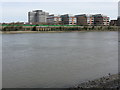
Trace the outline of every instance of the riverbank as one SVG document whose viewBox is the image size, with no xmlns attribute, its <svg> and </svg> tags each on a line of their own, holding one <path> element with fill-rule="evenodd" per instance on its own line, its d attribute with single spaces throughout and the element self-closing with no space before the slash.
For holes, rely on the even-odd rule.
<svg viewBox="0 0 120 90">
<path fill-rule="evenodd" d="M 89 31 L 83 30 L 81 31 L 0 31 L 0 34 L 19 34 L 22 33 L 20 34 L 25 33 L 55 33 L 68 32 L 87 32 Z M 95 32 L 97 30 L 91 30 L 90 32 Z M 109 31 L 105 30 L 107 31 L 105 32 L 111 32 Z M 101 32 L 103 31 L 99 31 L 97 32 Z M 117 31 L 117 30 L 116 29 L 116 31 Z"/>
<path fill-rule="evenodd" d="M 65 32 L 63 31 L 1 31 L 0 34 L 14 34 L 27 33 L 48 33 L 61 32 Z"/>
<path fill-rule="evenodd" d="M 53 32 L 56 31 L 54 32 L 65 31 L 95 31 L 93 30 L 98 31 L 116 31 L 120 28 L 117 26 L 21 26 L 15 25 L 11 26 L 11 25 L 6 26 L 2 25 L 4 26 L 0 26 L 0 31 L 41 31 L 39 32 L 43 31 L 42 32 L 48 31 L 47 32 L 51 31 Z"/>
<path fill-rule="evenodd" d="M 75 86 L 75 88 L 79 88 L 77 89 L 82 90 L 84 88 L 116 88 L 116 90 L 120 90 L 120 80 L 119 76 L 120 78 L 120 73 L 118 74 L 112 74 L 114 75 L 109 74 L 106 76 L 102 77 L 98 79 L 93 80 L 85 82 L 82 83 L 77 86 Z"/>
</svg>

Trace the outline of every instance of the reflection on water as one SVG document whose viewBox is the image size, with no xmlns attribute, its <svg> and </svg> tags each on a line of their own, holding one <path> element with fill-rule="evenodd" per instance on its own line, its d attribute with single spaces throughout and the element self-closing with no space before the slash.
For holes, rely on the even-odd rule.
<svg viewBox="0 0 120 90">
<path fill-rule="evenodd" d="M 72 32 L 68 33 L 49 33 L 27 34 L 3 34 L 3 58 L 3 87 L 6 88 L 12 88 L 27 87 L 31 88 L 50 87 L 69 87 L 73 85 L 75 85 L 83 81 L 84 81 L 97 78 L 107 74 L 108 73 L 116 73 L 117 71 L 118 65 L 118 37 L 117 32 Z"/>
</svg>

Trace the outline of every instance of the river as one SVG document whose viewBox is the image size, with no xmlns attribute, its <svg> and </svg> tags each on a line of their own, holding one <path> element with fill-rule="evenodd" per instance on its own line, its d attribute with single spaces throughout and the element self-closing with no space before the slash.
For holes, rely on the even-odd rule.
<svg viewBox="0 0 120 90">
<path fill-rule="evenodd" d="M 20 34 L 2 34 L 2 75 L 3 75 L 2 79 L 3 88 L 64 88 L 74 86 L 84 81 L 95 79 L 111 73 L 113 74 L 118 72 L 118 33 L 116 30 L 115 32 L 111 31 L 112 32 L 73 32 L 51 33 L 32 33 L 26 34 L 28 33 Z"/>
</svg>

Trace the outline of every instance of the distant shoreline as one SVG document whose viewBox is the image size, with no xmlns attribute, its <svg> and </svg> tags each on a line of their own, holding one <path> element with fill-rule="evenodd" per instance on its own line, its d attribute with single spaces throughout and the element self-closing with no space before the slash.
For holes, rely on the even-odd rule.
<svg viewBox="0 0 120 90">
<path fill-rule="evenodd" d="M 89 30 L 89 31 L 86 31 L 86 30 L 81 30 L 81 31 L 0 31 L 0 34 L 20 34 L 21 33 L 22 34 L 22 33 L 60 33 L 60 32 L 89 32 L 90 31 L 90 32 L 94 32 L 97 31 L 97 32 L 103 32 L 103 31 L 99 31 L 99 30 Z M 107 32 L 115 31 L 115 30 L 111 30 L 111 31 L 110 30 L 109 31 L 108 30 L 103 30 Z M 116 31 L 117 31 L 117 30 Z"/>
</svg>

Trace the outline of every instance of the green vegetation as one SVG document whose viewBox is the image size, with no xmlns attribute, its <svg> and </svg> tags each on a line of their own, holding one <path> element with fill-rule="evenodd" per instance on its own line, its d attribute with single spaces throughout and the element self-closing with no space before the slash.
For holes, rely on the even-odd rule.
<svg viewBox="0 0 120 90">
<path fill-rule="evenodd" d="M 61 26 L 69 26 L 67 27 L 74 26 L 80 26 L 78 25 L 37 25 L 39 24 L 35 25 L 28 25 L 22 24 L 24 25 L 14 24 L 14 26 L 52 26 L 56 27 Z M 0 25 L 1 26 L 13 26 L 13 23 L 12 25 L 10 24 L 4 24 Z"/>
<path fill-rule="evenodd" d="M 35 25 L 29 25 L 21 24 L 17 23 L 19 24 L 13 23 L 9 24 L 4 24 L 0 25 L 1 28 L 0 29 L 2 31 L 114 31 L 118 30 L 118 26 L 85 26 L 71 25 L 37 25 L 39 24 Z"/>
<path fill-rule="evenodd" d="M 23 31 L 23 30 L 22 26 L 12 25 L 8 26 L 4 26 L 6 27 L 2 28 L 2 31 Z"/>
</svg>

